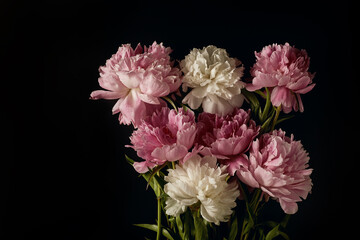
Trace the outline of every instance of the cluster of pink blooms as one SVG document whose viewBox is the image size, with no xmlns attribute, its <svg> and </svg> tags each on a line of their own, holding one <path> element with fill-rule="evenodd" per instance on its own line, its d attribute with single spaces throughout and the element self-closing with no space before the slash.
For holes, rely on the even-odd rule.
<svg viewBox="0 0 360 240">
<path fill-rule="evenodd" d="M 180 93 L 179 89 L 182 83 L 183 74 L 180 68 L 174 64 L 169 55 L 172 50 L 154 42 L 150 47 L 138 45 L 134 50 L 129 44 L 121 46 L 117 52 L 100 69 L 99 85 L 106 90 L 98 90 L 91 93 L 91 99 L 113 99 L 117 100 L 112 110 L 113 114 L 119 113 L 119 120 L 121 124 L 132 124 L 135 129 L 131 137 L 131 146 L 143 161 L 135 162 L 134 167 L 137 172 L 143 173 L 172 161 L 181 165 L 194 155 L 209 156 L 216 156 L 219 166 L 227 165 L 226 170 L 231 178 L 235 178 L 247 185 L 249 189 L 260 188 L 264 195 L 278 200 L 285 213 L 292 214 L 297 211 L 297 203 L 306 197 L 311 190 L 312 184 L 310 177 L 312 170 L 308 168 L 309 158 L 300 141 L 296 141 L 293 135 L 287 137 L 282 129 L 261 133 L 261 126 L 255 122 L 249 109 L 236 108 L 230 113 L 224 116 L 219 114 L 203 112 L 197 114 L 195 109 L 186 108 L 170 109 L 162 97 L 168 96 L 172 93 Z M 252 82 L 244 85 L 246 90 L 251 92 L 268 88 L 273 106 L 277 107 L 281 106 L 282 112 L 287 113 L 304 109 L 300 95 L 308 92 L 314 88 L 312 81 L 314 75 L 309 72 L 309 58 L 305 50 L 300 50 L 287 44 L 283 45 L 274 44 L 264 47 L 260 53 L 255 52 L 256 62 L 251 69 Z"/>
</svg>

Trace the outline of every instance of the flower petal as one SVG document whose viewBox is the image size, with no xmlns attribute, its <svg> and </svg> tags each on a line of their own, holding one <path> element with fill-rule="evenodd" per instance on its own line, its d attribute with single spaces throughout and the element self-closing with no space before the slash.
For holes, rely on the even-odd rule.
<svg viewBox="0 0 360 240">
<path fill-rule="evenodd" d="M 189 105 L 191 109 L 195 109 L 199 108 L 202 103 L 203 99 L 202 98 L 198 98 L 193 95 L 191 91 L 190 93 L 187 94 L 182 101 L 182 103 L 187 104 Z"/>
<path fill-rule="evenodd" d="M 145 161 L 141 161 L 143 162 L 134 162 L 133 166 L 135 170 L 139 173 L 144 173 L 148 172 L 149 169 L 151 169 L 156 166 L 155 164 Z"/>
<path fill-rule="evenodd" d="M 169 85 L 164 82 L 160 81 L 155 75 L 150 73 L 146 73 L 143 80 L 141 81 L 140 86 L 141 92 L 147 95 L 156 97 L 160 97 L 168 95 L 170 93 L 170 89 Z"/>
<path fill-rule="evenodd" d="M 217 114 L 221 116 L 225 116 L 227 114 L 231 113 L 234 109 L 234 108 L 229 102 L 222 98 L 215 96 L 217 95 L 208 94 L 204 99 L 202 105 L 204 112 L 215 114 Z"/>
<path fill-rule="evenodd" d="M 136 127 L 141 124 L 141 120 L 145 118 L 146 112 L 146 108 L 145 103 L 141 101 L 141 100 L 137 95 L 136 91 L 132 90 L 120 105 L 120 110 L 122 114 L 121 116 L 120 123 L 128 123 L 130 120 L 133 124 L 135 128 Z"/>
<path fill-rule="evenodd" d="M 160 104 L 159 99 L 156 97 L 144 94 L 140 94 L 139 92 L 138 96 L 142 101 L 147 103 L 150 104 L 156 104 L 154 105 Z"/>
<path fill-rule="evenodd" d="M 115 73 L 119 76 L 120 81 L 128 88 L 131 89 L 137 88 L 143 78 L 143 73 L 141 72 L 133 71 L 127 72 L 119 71 Z"/>
<path fill-rule="evenodd" d="M 90 98 L 94 100 L 101 99 L 107 99 L 109 100 L 114 99 L 118 99 L 122 97 L 122 94 L 118 92 L 114 92 L 101 90 L 95 90 L 97 91 L 93 91 L 90 95 Z"/>
<path fill-rule="evenodd" d="M 298 206 L 296 202 L 288 202 L 281 199 L 279 199 L 280 204 L 282 209 L 283 209 L 286 214 L 295 214 L 298 210 Z"/>
</svg>

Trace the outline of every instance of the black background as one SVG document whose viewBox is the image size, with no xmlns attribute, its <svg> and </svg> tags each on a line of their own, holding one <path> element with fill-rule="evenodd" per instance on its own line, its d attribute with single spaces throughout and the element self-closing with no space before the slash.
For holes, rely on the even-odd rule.
<svg viewBox="0 0 360 240">
<path fill-rule="evenodd" d="M 310 71 L 316 73 L 314 90 L 303 96 L 305 111 L 281 127 L 299 139 L 310 154 L 310 164 L 314 171 L 312 175 L 314 186 L 307 200 L 299 204 L 299 211 L 290 219 L 288 231 L 292 239 L 329 239 L 352 234 L 357 208 L 357 189 L 353 185 L 356 179 L 353 171 L 358 160 L 352 153 L 356 146 L 354 138 L 358 127 L 356 114 L 359 108 L 355 106 L 356 92 L 354 74 L 354 34 L 358 26 L 352 24 L 356 17 L 349 12 L 356 6 L 347 1 L 333 3 L 328 1 L 258 2 L 226 1 L 215 1 L 137 2 L 133 1 L 99 2 L 48 1 L 39 3 L 10 1 L 0 3 L 1 113 L 0 220 L 0 239 L 143 239 L 143 235 L 152 236 L 147 232 L 133 227 L 132 223 L 154 223 L 156 215 L 155 199 L 151 190 L 145 191 L 145 183 L 124 160 L 124 152 L 134 156 L 132 151 L 124 148 L 132 131 L 131 127 L 118 126 L 117 116 L 111 116 L 112 101 L 92 101 L 88 99 L 91 91 L 98 89 L 98 68 L 124 43 L 149 45 L 155 40 L 173 48 L 172 56 L 176 59 L 181 59 L 194 47 L 201 48 L 210 44 L 227 49 L 230 55 L 243 61 L 247 72 L 255 60 L 254 51 L 260 51 L 264 45 L 288 42 L 298 48 L 306 49 L 311 58 Z M 274 203 L 274 211 L 281 212 L 279 205 Z"/>
</svg>

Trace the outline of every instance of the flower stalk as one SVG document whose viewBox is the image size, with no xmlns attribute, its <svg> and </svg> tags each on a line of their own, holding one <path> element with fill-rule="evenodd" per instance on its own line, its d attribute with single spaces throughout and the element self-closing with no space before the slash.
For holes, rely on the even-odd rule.
<svg viewBox="0 0 360 240">
<path fill-rule="evenodd" d="M 158 183 L 157 185 L 158 196 L 157 199 L 157 233 L 156 240 L 160 240 L 161 235 L 162 231 L 161 224 L 161 214 L 162 216 L 161 207 L 161 187 Z M 157 172 L 157 176 L 161 177 L 160 176 L 159 172 Z"/>
<path fill-rule="evenodd" d="M 282 108 L 280 103 L 280 105 L 276 108 L 276 113 L 274 119 L 272 123 L 271 131 L 275 129 L 275 126 L 277 123 L 278 118 L 280 114 Z"/>
</svg>

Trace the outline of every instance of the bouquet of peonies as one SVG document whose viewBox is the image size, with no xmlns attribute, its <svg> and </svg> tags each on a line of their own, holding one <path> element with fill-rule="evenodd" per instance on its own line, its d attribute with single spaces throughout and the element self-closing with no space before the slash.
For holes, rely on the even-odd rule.
<svg viewBox="0 0 360 240">
<path fill-rule="evenodd" d="M 279 123 L 292 117 L 291 112 L 304 111 L 301 95 L 311 91 L 315 85 L 312 81 L 314 75 L 308 71 L 310 60 L 305 50 L 300 50 L 288 44 L 282 45 L 275 44 L 264 47 L 261 52 L 255 52 L 256 62 L 250 70 L 251 79 L 242 82 L 244 67 L 238 59 L 230 57 L 226 50 L 211 45 L 199 50 L 195 48 L 178 64 L 170 58 L 171 49 L 155 42 L 149 47 L 139 45 L 134 50 L 129 44 L 123 45 L 117 51 L 99 70 L 100 74 L 99 83 L 104 90 L 98 90 L 91 93 L 91 99 L 117 99 L 111 113 L 118 114 L 120 124 L 133 125 L 134 129 L 128 147 L 134 149 L 139 157 L 139 162 L 125 156 L 128 161 L 154 191 L 157 201 L 157 222 L 153 224 L 134 224 L 156 232 L 158 238 L 175 239 L 272 239 L 278 236 L 289 239 L 284 230 L 290 215 L 296 213 L 298 209 L 297 203 L 306 198 L 312 187 L 311 174 L 313 170 L 308 168 L 309 158 L 300 141 L 295 140 L 293 135 L 287 135 L 282 129 L 275 129 Z M 285 214 L 283 220 L 277 222 L 264 218 L 261 213 L 269 199 L 277 200 Z"/>
</svg>

